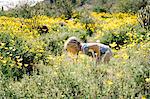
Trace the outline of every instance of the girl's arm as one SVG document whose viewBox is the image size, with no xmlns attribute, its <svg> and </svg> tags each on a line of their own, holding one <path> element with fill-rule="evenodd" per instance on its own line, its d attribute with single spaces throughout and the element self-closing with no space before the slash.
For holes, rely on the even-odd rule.
<svg viewBox="0 0 150 99">
<path fill-rule="evenodd" d="M 89 45 L 89 49 L 93 50 L 96 54 L 96 62 L 99 62 L 101 60 L 100 57 L 101 59 L 100 54 L 100 46 L 99 45 L 94 43 L 94 44 Z"/>
</svg>

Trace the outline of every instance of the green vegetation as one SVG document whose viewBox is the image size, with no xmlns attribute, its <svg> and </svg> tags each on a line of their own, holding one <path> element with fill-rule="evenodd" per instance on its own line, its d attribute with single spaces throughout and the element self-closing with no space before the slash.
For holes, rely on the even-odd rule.
<svg viewBox="0 0 150 99">
<path fill-rule="evenodd" d="M 149 99 L 150 95 L 150 40 L 149 21 L 144 21 L 149 19 L 148 2 L 144 0 L 92 0 L 51 0 L 46 3 L 40 3 L 33 7 L 26 5 L 20 8 L 4 12 L 5 11 L 0 12 L 1 15 L 0 20 L 0 98 L 32 98 L 55 98 L 97 98 L 103 99 L 107 98 L 118 99 Z M 111 47 L 113 52 L 113 57 L 110 62 L 111 63 L 105 64 L 101 63 L 97 65 L 95 63 L 95 59 L 82 54 L 79 54 L 77 61 L 74 56 L 68 57 L 63 51 L 64 43 L 70 36 L 75 36 L 83 42 L 96 42 L 97 40 Z M 137 11 L 142 7 L 143 7 L 138 13 Z M 144 6 L 145 3 L 148 6 Z"/>
</svg>

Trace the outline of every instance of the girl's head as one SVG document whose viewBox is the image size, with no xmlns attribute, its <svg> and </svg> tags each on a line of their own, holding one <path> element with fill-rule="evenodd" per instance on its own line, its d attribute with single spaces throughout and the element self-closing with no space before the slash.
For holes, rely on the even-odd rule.
<svg viewBox="0 0 150 99">
<path fill-rule="evenodd" d="M 81 44 L 79 40 L 75 37 L 69 37 L 71 38 L 67 38 L 69 39 L 65 42 L 64 49 L 74 54 L 77 54 L 80 50 L 81 52 Z"/>
</svg>

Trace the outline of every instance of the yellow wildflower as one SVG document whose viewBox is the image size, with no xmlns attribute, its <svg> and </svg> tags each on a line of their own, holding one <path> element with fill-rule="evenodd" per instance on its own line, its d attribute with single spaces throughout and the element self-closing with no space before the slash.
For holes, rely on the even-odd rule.
<svg viewBox="0 0 150 99">
<path fill-rule="evenodd" d="M 119 58 L 119 55 L 114 55 L 114 58 Z"/>
<path fill-rule="evenodd" d="M 126 54 L 124 54 L 123 57 L 125 60 L 129 58 L 130 57 Z"/>
<path fill-rule="evenodd" d="M 12 51 L 16 51 L 15 47 Z"/>
<path fill-rule="evenodd" d="M 22 66 L 22 63 L 16 63 L 20 66 Z"/>
<path fill-rule="evenodd" d="M 111 43 L 113 44 L 108 44 L 112 47 L 116 47 L 117 46 L 116 42 Z"/>
<path fill-rule="evenodd" d="M 16 56 L 16 58 L 19 58 L 21 56 Z"/>
<path fill-rule="evenodd" d="M 109 85 L 112 85 L 113 84 L 112 80 L 108 80 L 105 82 Z"/>
<path fill-rule="evenodd" d="M 5 64 L 8 62 L 5 60 L 1 60 L 2 63 Z"/>
<path fill-rule="evenodd" d="M 6 47 L 3 49 L 7 50 L 9 48 Z"/>
<path fill-rule="evenodd" d="M 25 67 L 29 66 L 27 65 L 29 64 L 24 64 Z"/>
<path fill-rule="evenodd" d="M 150 83 L 150 78 L 146 78 L 145 81 L 148 83 Z"/>
<path fill-rule="evenodd" d="M 10 50 L 14 48 L 13 47 L 9 47 Z"/>
<path fill-rule="evenodd" d="M 0 59 L 3 59 L 2 55 L 1 57 L 0 55 Z"/>
<path fill-rule="evenodd" d="M 23 60 L 22 58 L 21 58 L 16 60 L 19 62 Z"/>
<path fill-rule="evenodd" d="M 146 96 L 142 96 L 142 98 L 140 99 L 146 99 Z"/>
<path fill-rule="evenodd" d="M 5 44 L 6 43 L 2 43 L 1 41 L 0 45 L 3 47 Z"/>
</svg>

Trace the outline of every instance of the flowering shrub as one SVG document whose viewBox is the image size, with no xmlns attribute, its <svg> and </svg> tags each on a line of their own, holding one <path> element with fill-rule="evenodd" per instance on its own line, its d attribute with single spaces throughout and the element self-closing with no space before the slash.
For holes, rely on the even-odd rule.
<svg viewBox="0 0 150 99">
<path fill-rule="evenodd" d="M 74 19 L 66 20 L 62 18 L 55 18 L 44 16 L 38 16 L 28 19 L 8 17 L 0 17 L 0 85 L 0 97 L 5 98 L 11 98 L 9 97 L 18 98 L 86 98 L 107 98 L 111 97 L 115 99 L 118 98 L 145 98 L 149 97 L 149 73 L 150 69 L 149 65 L 150 45 L 149 40 L 150 32 L 140 28 L 135 15 L 123 13 L 107 14 L 109 13 L 97 13 L 93 12 L 95 13 L 90 13 L 92 18 L 92 23 L 87 21 L 91 21 L 91 19 L 85 21 L 75 17 Z M 75 36 L 79 38 L 88 38 L 88 40 L 93 41 L 100 40 L 100 42 L 110 45 L 113 51 L 114 55 L 109 64 L 102 64 L 96 65 L 95 59 L 79 53 L 78 59 L 74 56 L 63 54 L 63 45 L 66 39 L 71 36 Z M 34 65 L 39 71 L 33 71 L 32 76 L 28 76 L 24 74 L 25 71 L 34 69 Z M 86 26 L 87 24 L 93 34 L 90 36 L 87 35 L 87 30 Z M 43 33 L 44 29 L 39 31 L 38 27 L 42 27 L 47 26 L 48 31 Z M 10 78 L 16 78 L 23 77 L 18 81 Z"/>
<path fill-rule="evenodd" d="M 6 33 L 0 33 L 0 52 L 1 50 L 0 57 L 1 58 L 0 62 L 2 73 L 7 77 L 18 77 L 18 78 L 22 77 L 22 74 L 24 74 L 24 70 L 22 69 L 29 67 L 33 62 L 34 58 L 32 59 L 29 58 L 33 55 L 33 53 L 29 54 L 28 49 L 29 51 L 29 48 L 25 43 L 24 41 L 16 37 L 10 35 Z M 26 57 L 28 58 L 25 58 Z"/>
</svg>

